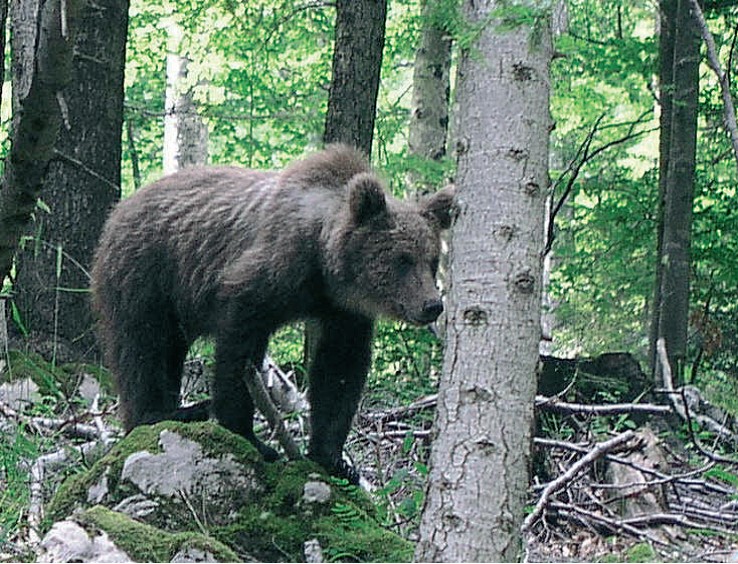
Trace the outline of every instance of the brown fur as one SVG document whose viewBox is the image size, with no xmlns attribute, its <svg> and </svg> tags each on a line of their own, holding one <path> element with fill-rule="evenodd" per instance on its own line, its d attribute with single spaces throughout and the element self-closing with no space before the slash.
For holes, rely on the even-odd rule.
<svg viewBox="0 0 738 564">
<path fill-rule="evenodd" d="M 452 192 L 444 190 L 419 205 L 390 198 L 362 155 L 340 144 L 296 163 L 281 172 L 260 172 L 230 167 L 207 167 L 187 169 L 144 188 L 117 206 L 108 220 L 97 250 L 92 277 L 92 292 L 107 363 L 116 378 L 125 428 L 177 416 L 182 363 L 192 341 L 203 334 L 216 336 L 216 363 L 212 408 L 222 425 L 249 438 L 268 459 L 277 454 L 257 440 L 253 432 L 253 406 L 242 379 L 248 367 L 260 366 L 270 334 L 286 322 L 312 317 L 320 321 L 321 334 L 310 371 L 310 393 L 313 423 L 309 455 L 335 473 L 347 473 L 340 456 L 369 366 L 373 320 L 381 314 L 419 324 L 433 322 L 442 309 L 434 282 L 439 250 L 439 230 L 449 226 Z"/>
</svg>

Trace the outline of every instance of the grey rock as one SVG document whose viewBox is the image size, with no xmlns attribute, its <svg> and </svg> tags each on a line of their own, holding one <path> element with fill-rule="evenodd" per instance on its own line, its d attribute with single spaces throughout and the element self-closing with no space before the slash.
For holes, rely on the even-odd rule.
<svg viewBox="0 0 738 564">
<path fill-rule="evenodd" d="M 92 535 L 77 523 L 69 520 L 56 522 L 41 542 L 41 550 L 38 556 L 38 562 L 101 562 L 105 563 L 112 562 L 133 562 L 128 554 L 116 547 L 104 531 L 97 534 Z"/>
</svg>

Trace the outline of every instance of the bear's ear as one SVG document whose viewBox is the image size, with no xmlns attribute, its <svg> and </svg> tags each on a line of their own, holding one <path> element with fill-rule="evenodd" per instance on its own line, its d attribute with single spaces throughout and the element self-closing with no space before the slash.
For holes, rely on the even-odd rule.
<svg viewBox="0 0 738 564">
<path fill-rule="evenodd" d="M 453 203 L 455 192 L 455 186 L 452 184 L 431 195 L 421 202 L 422 211 L 421 212 L 424 216 L 436 224 L 442 229 L 448 229 L 452 222 Z"/>
<path fill-rule="evenodd" d="M 351 178 L 348 185 L 350 213 L 353 220 L 356 225 L 360 225 L 382 214 L 386 213 L 387 209 L 387 204 L 383 188 L 375 176 L 368 173 L 360 173 Z"/>
</svg>

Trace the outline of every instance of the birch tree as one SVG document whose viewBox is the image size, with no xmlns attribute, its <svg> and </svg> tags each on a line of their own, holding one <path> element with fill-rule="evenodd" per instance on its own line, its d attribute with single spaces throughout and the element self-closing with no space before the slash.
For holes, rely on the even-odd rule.
<svg viewBox="0 0 738 564">
<path fill-rule="evenodd" d="M 548 21 L 541 2 L 516 6 L 515 13 L 525 17 L 502 25 L 496 14 L 503 14 L 510 4 L 493 1 L 465 0 L 463 10 L 472 39 L 462 46 L 457 81 L 457 218 L 453 229 L 449 280 L 447 336 L 430 465 L 429 481 L 415 559 L 422 561 L 490 562 L 518 560 L 521 551 L 520 530 L 527 487 L 540 329 L 541 279 L 545 195 L 548 184 L 548 138 L 552 123 L 549 111 L 549 67 L 552 51 Z"/>
<path fill-rule="evenodd" d="M 203 165 L 208 162 L 208 128 L 198 113 L 195 103 L 193 89 L 187 80 L 189 59 L 180 53 L 183 34 L 182 28 L 175 23 L 168 25 L 169 41 L 166 63 L 166 79 L 163 155 L 163 174 L 170 174 L 188 166 Z"/>
</svg>

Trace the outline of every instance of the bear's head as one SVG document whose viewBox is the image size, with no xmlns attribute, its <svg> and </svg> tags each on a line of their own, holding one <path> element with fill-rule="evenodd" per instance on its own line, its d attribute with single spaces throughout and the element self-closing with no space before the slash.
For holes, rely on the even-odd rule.
<svg viewBox="0 0 738 564">
<path fill-rule="evenodd" d="M 359 173 L 350 180 L 347 188 L 348 196 L 345 208 L 336 220 L 329 236 L 327 281 L 333 298 L 342 308 L 371 317 L 384 316 L 420 325 L 434 322 L 443 310 L 435 279 L 438 267 L 440 251 L 440 231 L 450 227 L 454 188 L 448 187 L 417 203 L 398 200 L 386 194 L 378 178 L 371 173 Z"/>
</svg>

